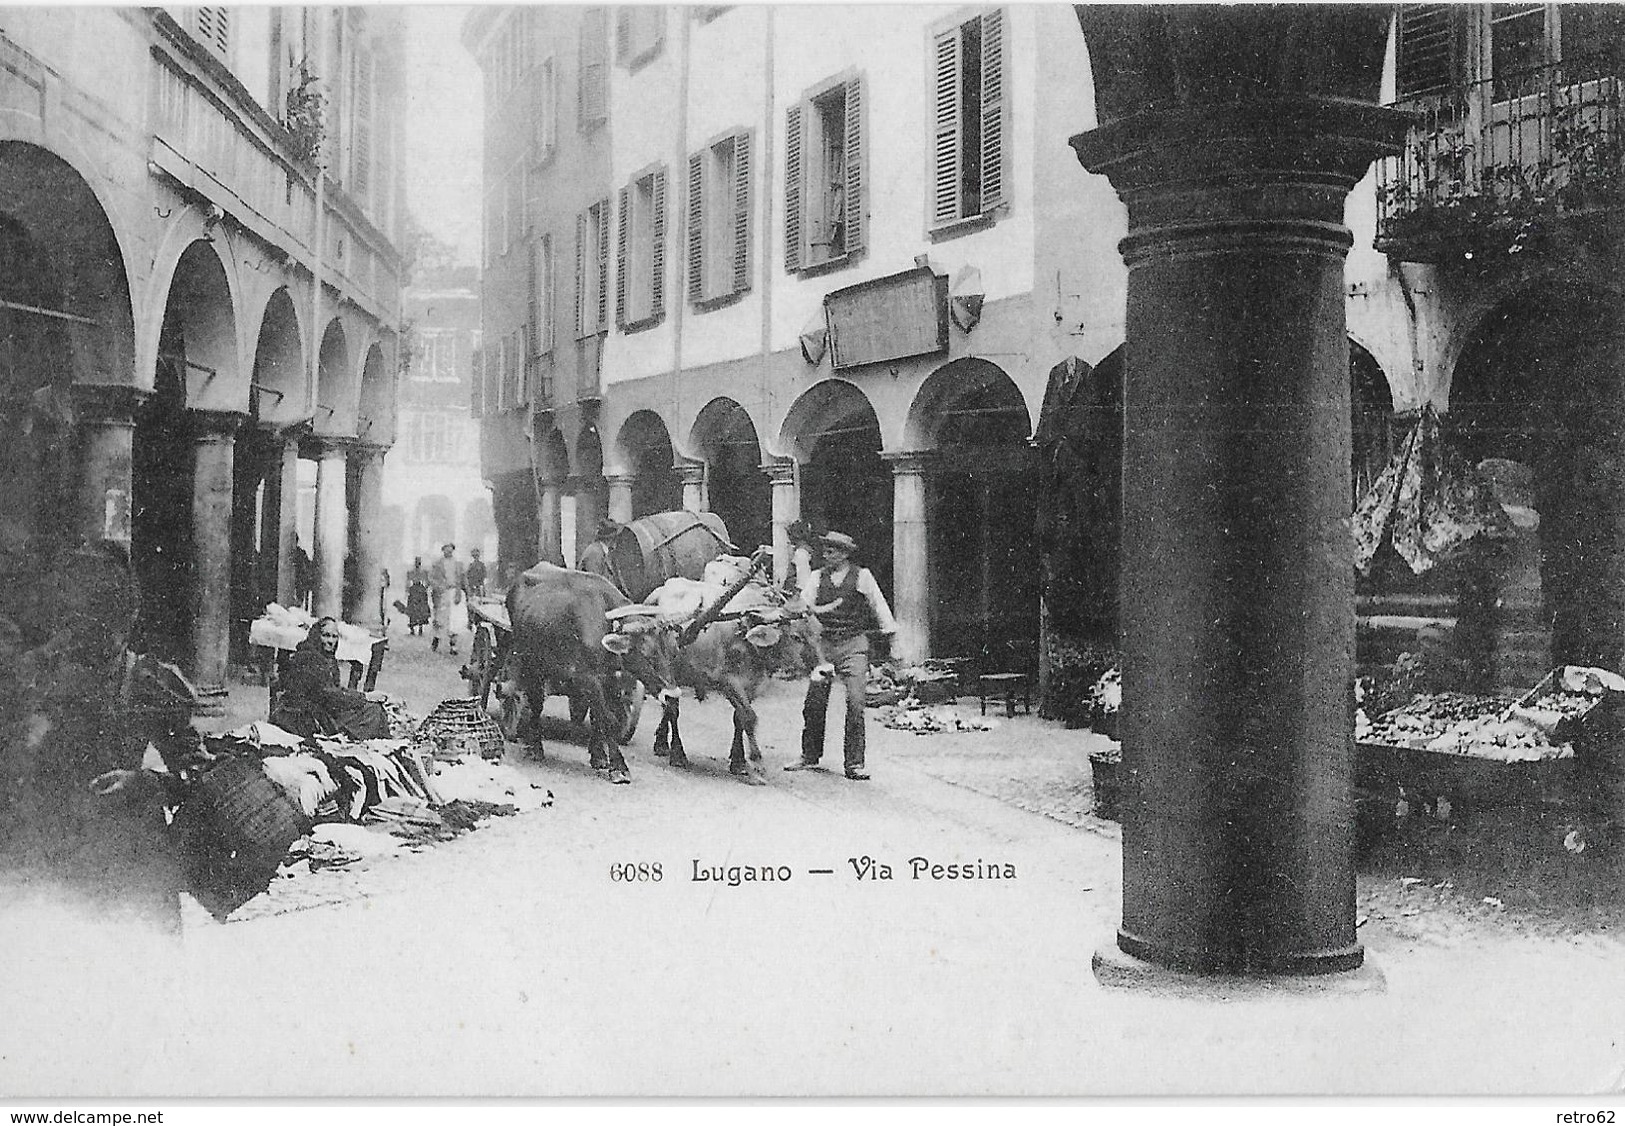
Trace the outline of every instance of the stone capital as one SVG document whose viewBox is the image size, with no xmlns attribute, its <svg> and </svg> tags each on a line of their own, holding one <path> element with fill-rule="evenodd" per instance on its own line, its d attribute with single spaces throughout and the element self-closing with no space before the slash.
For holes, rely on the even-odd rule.
<svg viewBox="0 0 1625 1126">
<path fill-rule="evenodd" d="M 248 417 L 245 413 L 234 411 L 193 408 L 187 411 L 186 419 L 195 442 L 213 442 L 230 441 Z"/>
<path fill-rule="evenodd" d="M 335 457 L 347 457 L 355 448 L 357 443 L 353 436 L 337 435 L 309 435 L 301 440 L 301 455 L 316 460 L 322 460 Z"/>
<path fill-rule="evenodd" d="M 674 467 L 679 480 L 684 485 L 703 485 L 706 480 L 706 463 L 702 461 L 686 461 Z"/>
<path fill-rule="evenodd" d="M 939 459 L 934 450 L 917 450 L 881 454 L 882 459 L 890 465 L 894 477 L 907 476 L 925 476 L 936 468 Z"/>
<path fill-rule="evenodd" d="M 100 384 L 74 384 L 70 390 L 77 422 L 104 425 L 133 424 L 135 415 L 150 395 L 148 391 L 128 385 Z"/>
<path fill-rule="evenodd" d="M 630 489 L 634 484 L 637 478 L 635 474 L 621 473 L 605 474 L 605 479 L 612 488 L 623 488 Z"/>
<path fill-rule="evenodd" d="M 351 446 L 351 455 L 359 460 L 363 466 L 375 466 L 380 464 L 392 447 L 390 444 L 358 441 Z"/>
<path fill-rule="evenodd" d="M 761 464 L 760 469 L 769 479 L 771 486 L 786 487 L 795 485 L 797 480 L 797 464 L 793 459 L 784 458 L 765 461 Z"/>
</svg>

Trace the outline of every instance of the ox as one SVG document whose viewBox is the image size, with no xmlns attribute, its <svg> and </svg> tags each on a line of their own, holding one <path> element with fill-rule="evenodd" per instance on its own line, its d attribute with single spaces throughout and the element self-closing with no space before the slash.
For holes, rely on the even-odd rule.
<svg viewBox="0 0 1625 1126">
<path fill-rule="evenodd" d="M 594 770 L 607 770 L 610 781 L 621 785 L 631 781 L 617 736 L 625 727 L 636 698 L 637 682 L 605 640 L 610 631 L 609 615 L 629 600 L 603 577 L 543 563 L 524 573 L 507 594 L 507 608 L 512 631 L 506 657 L 533 709 L 539 710 L 550 689 L 570 695 L 573 716 L 583 704 L 590 725 L 589 759 Z"/>
<path fill-rule="evenodd" d="M 660 691 L 663 712 L 655 736 L 655 753 L 676 766 L 689 765 L 679 729 L 680 697 L 677 686 L 689 686 L 702 701 L 711 690 L 720 693 L 733 708 L 733 734 L 729 758 L 729 772 L 757 785 L 763 782 L 756 764 L 762 759 L 756 735 L 757 716 L 752 704 L 765 679 L 780 670 L 804 671 L 816 662 L 814 619 L 776 603 L 768 588 L 740 583 L 727 587 L 674 578 L 651 595 L 648 604 L 625 606 L 610 613 L 618 628 L 605 641 L 617 651 L 634 655 L 639 666 L 648 670 L 648 683 L 668 685 Z M 692 615 L 701 605 L 722 615 L 716 621 Z"/>
</svg>

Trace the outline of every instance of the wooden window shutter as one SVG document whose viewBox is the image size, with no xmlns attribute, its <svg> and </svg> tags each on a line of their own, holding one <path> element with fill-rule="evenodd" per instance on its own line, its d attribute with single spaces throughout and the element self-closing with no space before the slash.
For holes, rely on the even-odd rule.
<svg viewBox="0 0 1625 1126">
<path fill-rule="evenodd" d="M 1006 202 L 1006 148 L 1004 134 L 1006 110 L 1005 57 L 1005 17 L 1002 9 L 996 9 L 982 16 L 982 107 L 980 207 L 983 214 Z"/>
<path fill-rule="evenodd" d="M 630 220 L 630 194 L 628 189 L 623 187 L 619 192 L 619 217 L 616 259 L 616 325 L 623 328 L 626 322 L 628 244 Z"/>
<path fill-rule="evenodd" d="M 631 50 L 631 31 L 632 9 L 626 6 L 622 6 L 616 9 L 616 59 L 624 64 L 629 58 Z"/>
<path fill-rule="evenodd" d="M 1396 50 L 1396 92 L 1399 97 L 1436 90 L 1449 86 L 1461 72 L 1458 60 L 1460 52 L 1455 31 L 1459 25 L 1449 4 L 1400 4 L 1399 9 Z"/>
<path fill-rule="evenodd" d="M 598 302 L 596 313 L 595 329 L 602 332 L 608 325 L 608 316 L 607 311 L 609 280 L 609 240 L 612 220 L 609 199 L 605 197 L 597 206 L 599 219 L 598 226 L 598 245 L 597 256 L 598 280 L 597 294 Z"/>
<path fill-rule="evenodd" d="M 652 270 L 650 315 L 658 319 L 664 312 L 664 288 L 665 268 L 667 170 L 663 167 L 653 174 L 652 196 L 653 200 L 652 236 L 653 240 L 650 256 Z"/>
<path fill-rule="evenodd" d="M 804 231 L 803 202 L 803 120 L 805 105 L 800 104 L 789 107 L 787 112 L 785 190 L 785 269 L 793 274 L 802 268 L 804 259 L 803 247 Z"/>
<path fill-rule="evenodd" d="M 230 40 L 230 31 L 232 14 L 229 7 L 221 6 L 207 6 L 196 9 L 196 25 L 198 36 L 213 52 L 222 57 L 228 55 Z"/>
<path fill-rule="evenodd" d="M 864 116 L 862 102 L 862 80 L 859 76 L 848 81 L 846 85 L 846 184 L 844 250 L 850 256 L 866 247 L 866 231 L 865 227 L 866 205 L 864 196 L 865 180 L 864 160 L 866 151 L 862 131 Z"/>
<path fill-rule="evenodd" d="M 479 418 L 483 416 L 484 410 L 484 378 L 482 353 L 477 348 L 471 357 L 472 377 L 470 384 L 470 413 L 473 418 Z"/>
<path fill-rule="evenodd" d="M 539 312 L 540 304 L 540 273 L 539 269 L 540 245 L 539 241 L 532 245 L 527 265 L 527 277 L 528 293 L 526 327 L 528 347 L 526 351 L 527 357 L 540 354 Z"/>
<path fill-rule="evenodd" d="M 553 256 L 553 246 L 551 234 L 545 234 L 538 240 L 539 266 L 539 305 L 537 319 L 540 335 L 538 352 L 545 355 L 552 352 L 555 341 L 555 317 L 554 313 L 555 275 Z"/>
<path fill-rule="evenodd" d="M 961 62 L 962 30 L 957 26 L 938 37 L 935 42 L 935 71 L 933 135 L 932 139 L 933 169 L 931 184 L 931 224 L 941 226 L 960 218 L 960 141 L 962 126 Z"/>
<path fill-rule="evenodd" d="M 607 70 L 608 38 L 606 9 L 600 7 L 587 10 L 581 23 L 580 64 L 578 75 L 578 115 L 580 126 L 590 126 L 601 123 L 607 117 Z"/>
<path fill-rule="evenodd" d="M 733 293 L 747 292 L 751 287 L 750 257 L 751 195 L 751 131 L 742 131 L 734 137 L 734 202 Z"/>
<path fill-rule="evenodd" d="M 589 260 L 586 245 L 588 234 L 587 213 L 579 213 L 576 220 L 574 324 L 578 336 L 584 333 L 587 327 L 584 319 L 585 309 L 585 301 L 586 265 Z"/>
<path fill-rule="evenodd" d="M 703 150 L 689 157 L 687 224 L 687 254 L 688 296 L 691 301 L 703 300 L 707 296 L 704 290 L 704 249 L 703 226 L 704 166 L 707 153 Z"/>
</svg>

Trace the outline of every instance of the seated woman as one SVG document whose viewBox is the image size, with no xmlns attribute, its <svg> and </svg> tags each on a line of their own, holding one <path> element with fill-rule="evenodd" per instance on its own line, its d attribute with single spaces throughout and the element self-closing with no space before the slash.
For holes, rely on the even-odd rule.
<svg viewBox="0 0 1625 1126">
<path fill-rule="evenodd" d="M 383 707 L 361 692 L 340 686 L 339 664 L 335 656 L 340 636 L 337 620 L 329 616 L 318 619 L 289 659 L 286 675 L 281 680 L 281 692 L 269 718 L 274 725 L 306 738 L 316 734 L 343 735 L 356 740 L 389 737 L 389 726 Z"/>
</svg>

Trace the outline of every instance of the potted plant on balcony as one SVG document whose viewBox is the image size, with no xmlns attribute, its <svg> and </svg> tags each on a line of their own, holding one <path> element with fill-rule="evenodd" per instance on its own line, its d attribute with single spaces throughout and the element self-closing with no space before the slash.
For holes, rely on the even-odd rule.
<svg viewBox="0 0 1625 1126">
<path fill-rule="evenodd" d="M 285 112 L 281 123 L 288 132 L 290 145 L 297 160 L 308 165 L 316 165 L 325 135 L 326 96 L 322 91 L 317 77 L 310 71 L 307 60 L 302 59 L 298 64 L 293 82 L 285 98 Z"/>
</svg>

